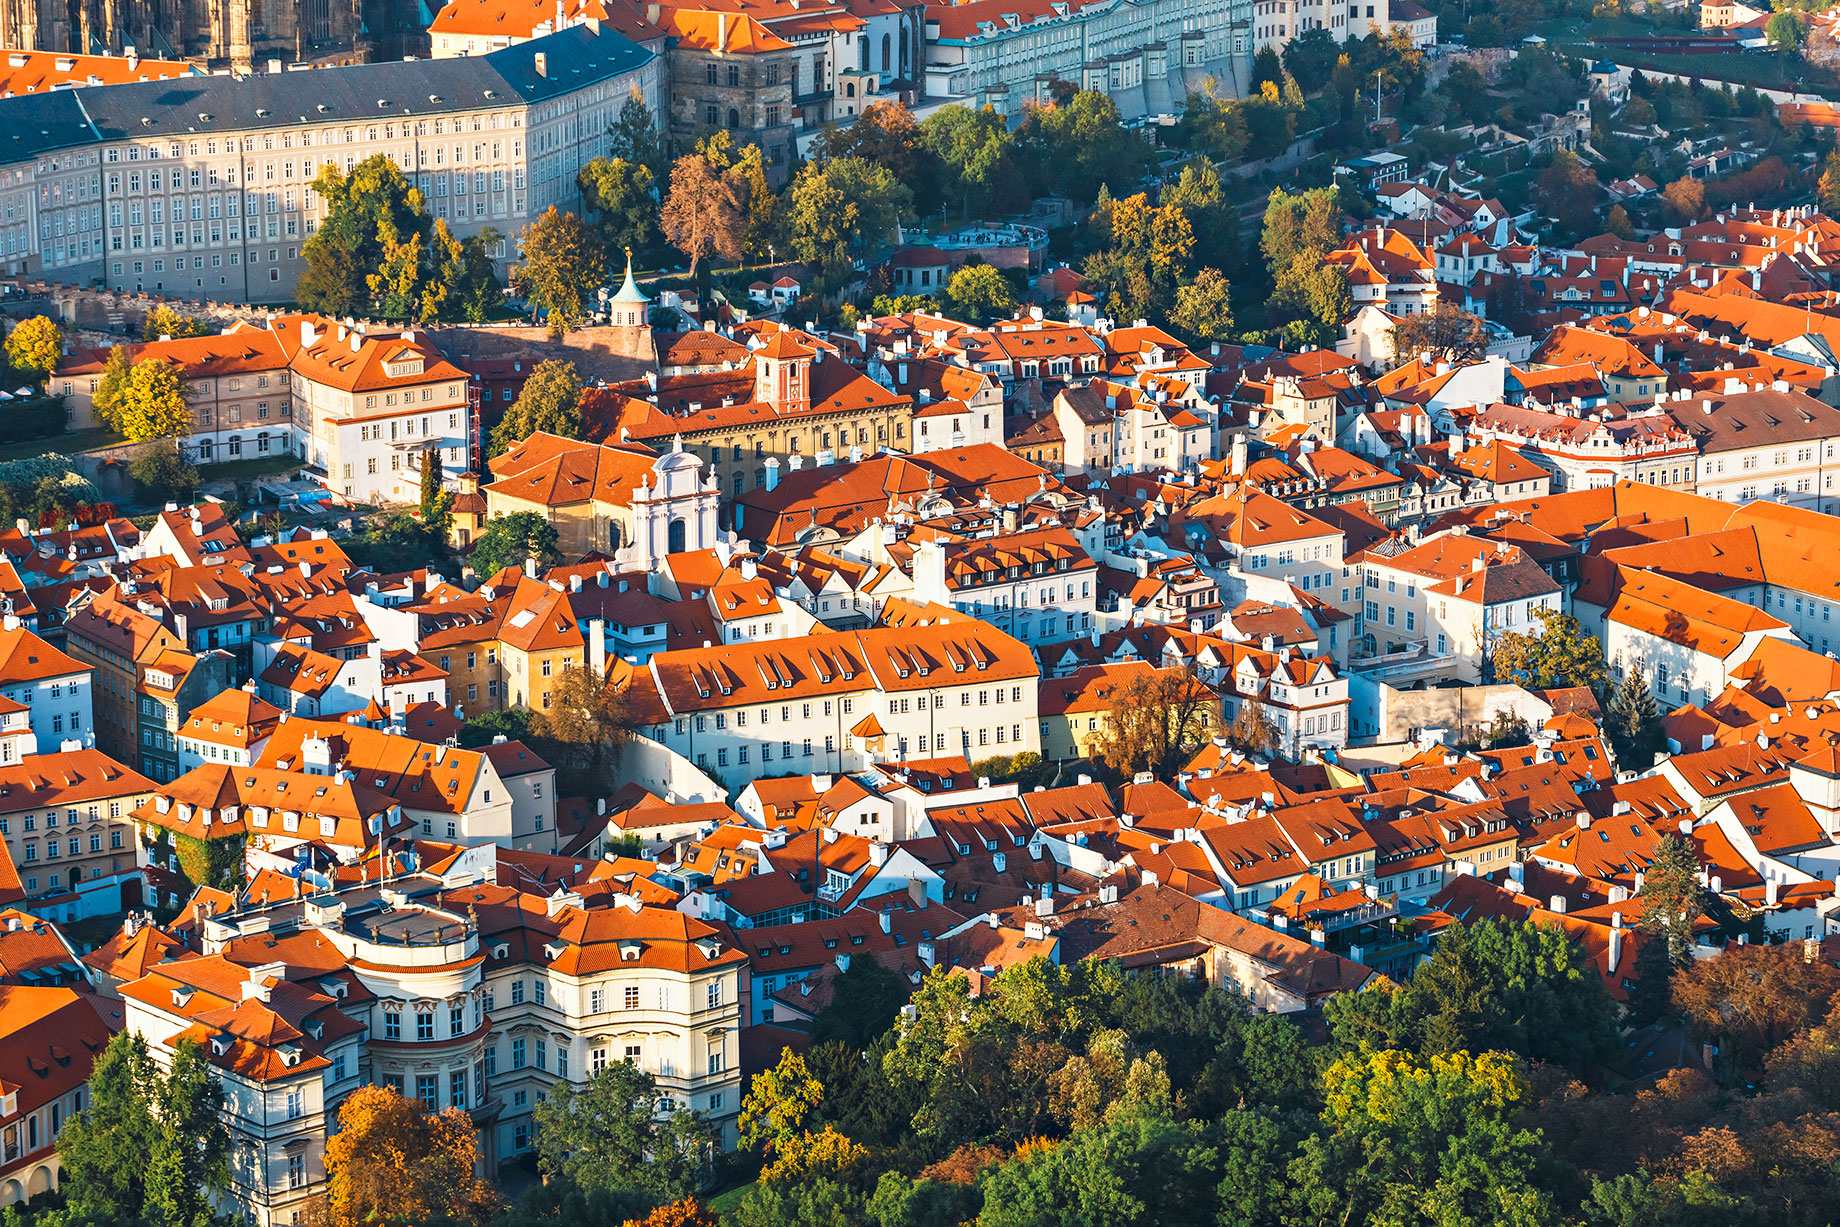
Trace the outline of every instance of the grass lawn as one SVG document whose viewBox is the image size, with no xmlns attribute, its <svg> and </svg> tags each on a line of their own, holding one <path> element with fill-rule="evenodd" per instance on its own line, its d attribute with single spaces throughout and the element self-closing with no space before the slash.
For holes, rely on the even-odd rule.
<svg viewBox="0 0 1840 1227">
<path fill-rule="evenodd" d="M 304 462 L 291 453 L 284 452 L 275 455 L 259 456 L 224 462 L 198 466 L 200 475 L 204 481 L 245 479 L 278 475 L 302 467 Z"/>
<path fill-rule="evenodd" d="M 1796 88 L 1799 79 L 1802 91 L 1815 94 L 1830 93 L 1826 83 L 1817 73 L 1799 72 L 1776 56 L 1735 52 L 1697 55 L 1654 52 L 1596 45 L 1575 44 L 1559 48 L 1565 52 L 1589 59 L 1604 59 L 1638 68 L 1700 78 L 1712 86 L 1724 81 L 1736 87 L 1749 86 L 1788 90 Z"/>
<path fill-rule="evenodd" d="M 9 461 L 51 453 L 70 455 L 97 448 L 110 446 L 124 442 L 123 437 L 105 429 L 95 428 L 89 430 L 42 438 L 0 444 L 0 462 Z"/>
<path fill-rule="evenodd" d="M 753 1182 L 728 1189 L 707 1200 L 708 1209 L 719 1216 L 725 1217 L 736 1209 L 749 1190 L 753 1187 Z"/>
</svg>

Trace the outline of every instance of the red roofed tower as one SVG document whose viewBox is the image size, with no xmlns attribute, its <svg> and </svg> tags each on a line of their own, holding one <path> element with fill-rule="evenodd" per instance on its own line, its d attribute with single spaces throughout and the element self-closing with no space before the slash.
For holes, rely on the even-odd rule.
<svg viewBox="0 0 1840 1227">
<path fill-rule="evenodd" d="M 755 355 L 756 377 L 756 400 L 772 404 L 785 413 L 808 413 L 811 404 L 809 379 L 815 351 L 794 339 L 786 330 L 775 332 Z"/>
</svg>

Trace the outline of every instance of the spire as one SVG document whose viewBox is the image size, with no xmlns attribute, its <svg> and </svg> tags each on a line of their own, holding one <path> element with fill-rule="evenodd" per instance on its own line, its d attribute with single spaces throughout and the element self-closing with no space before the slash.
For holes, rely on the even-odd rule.
<svg viewBox="0 0 1840 1227">
<path fill-rule="evenodd" d="M 642 304 L 649 303 L 650 299 L 637 287 L 633 273 L 630 246 L 626 249 L 626 264 L 625 277 L 622 285 L 611 301 L 615 303 Z"/>
</svg>

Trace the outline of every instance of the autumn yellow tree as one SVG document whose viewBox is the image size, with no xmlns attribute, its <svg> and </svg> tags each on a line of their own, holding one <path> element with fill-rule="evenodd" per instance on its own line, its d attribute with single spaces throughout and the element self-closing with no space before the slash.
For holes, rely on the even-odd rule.
<svg viewBox="0 0 1840 1227">
<path fill-rule="evenodd" d="M 476 1174 L 479 1158 L 474 1125 L 465 1110 L 451 1108 L 437 1114 L 387 1088 L 363 1085 L 349 1096 L 339 1112 L 339 1130 L 326 1143 L 327 1192 L 316 1216 L 328 1227 L 375 1227 L 379 1224 L 421 1225 L 434 1221 L 483 1224 L 497 1207 L 492 1186 Z"/>
<path fill-rule="evenodd" d="M 6 338 L 6 354 L 15 370 L 41 376 L 46 375 L 56 367 L 63 354 L 63 337 L 60 329 L 54 321 L 44 316 L 32 316 L 20 322 Z"/>
<path fill-rule="evenodd" d="M 655 1207 L 644 1218 L 628 1220 L 624 1227 L 721 1227 L 721 1219 L 703 1203 L 693 1196 Z"/>
<path fill-rule="evenodd" d="M 1094 746 L 1104 764 L 1125 780 L 1147 770 L 1161 777 L 1169 777 L 1210 734 L 1218 722 L 1220 699 L 1188 669 L 1140 669 L 1111 691 L 1102 728 Z"/>
</svg>

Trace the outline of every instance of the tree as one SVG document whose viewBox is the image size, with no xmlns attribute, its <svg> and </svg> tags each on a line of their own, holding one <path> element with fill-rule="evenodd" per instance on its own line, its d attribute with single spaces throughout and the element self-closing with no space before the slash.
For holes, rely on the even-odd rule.
<svg viewBox="0 0 1840 1227">
<path fill-rule="evenodd" d="M 1840 149 L 1828 152 L 1818 184 L 1817 195 L 1822 211 L 1831 216 L 1840 215 Z"/>
<path fill-rule="evenodd" d="M 162 358 L 146 358 L 134 364 L 126 381 L 115 398 L 109 416 L 111 425 L 133 442 L 147 442 L 159 439 L 172 439 L 176 448 L 177 438 L 192 431 L 193 420 L 189 403 L 190 389 L 179 366 Z"/>
<path fill-rule="evenodd" d="M 442 488 L 443 473 L 438 447 L 423 448 L 420 459 L 420 513 L 422 522 L 430 531 L 444 535 L 451 520 L 452 494 Z"/>
<path fill-rule="evenodd" d="M 203 321 L 183 316 L 169 305 L 159 304 L 144 317 L 142 328 L 142 341 L 153 341 L 165 337 L 177 339 L 210 335 L 213 330 L 209 324 Z"/>
<path fill-rule="evenodd" d="M 916 207 L 922 215 L 938 210 L 946 171 L 940 157 L 927 145 L 922 129 L 906 106 L 896 98 L 885 98 L 869 103 L 847 127 L 827 125 L 813 145 L 812 159 L 822 161 L 846 157 L 861 157 L 886 168 L 914 193 Z"/>
<path fill-rule="evenodd" d="M 125 1032 L 112 1039 L 92 1068 L 87 1112 L 70 1116 L 57 1139 L 72 1223 L 142 1224 L 146 1227 L 208 1227 L 215 1222 L 213 1196 L 229 1188 L 229 1137 L 223 1121 L 222 1090 L 197 1044 L 184 1039 L 175 1047 L 169 1071 L 163 1073 L 150 1057 L 144 1038 Z"/>
<path fill-rule="evenodd" d="M 159 1087 L 156 1099 L 159 1130 L 145 1177 L 151 1220 L 166 1227 L 215 1227 L 215 1194 L 230 1188 L 229 1137 L 223 1122 L 224 1095 L 201 1046 L 186 1038 L 175 1047 L 171 1065 Z"/>
<path fill-rule="evenodd" d="M 1699 883 L 1700 861 L 1693 841 L 1686 836 L 1670 833 L 1658 838 L 1655 857 L 1645 870 L 1641 889 L 1636 893 L 1642 909 L 1636 925 L 1640 931 L 1660 940 L 1668 952 L 1671 963 L 1678 968 L 1693 962 L 1695 941 L 1693 929 L 1702 916 L 1707 897 L 1705 888 Z"/>
<path fill-rule="evenodd" d="M 624 693 L 608 676 L 588 667 L 566 666 L 554 680 L 546 705 L 533 722 L 533 730 L 559 752 L 564 761 L 557 764 L 572 781 L 584 786 L 605 784 L 604 766 L 618 757 L 634 726 L 626 710 Z"/>
<path fill-rule="evenodd" d="M 492 431 L 489 439 L 488 458 L 494 458 L 512 449 L 519 443 L 537 433 L 546 433 L 577 440 L 582 436 L 583 422 L 580 404 L 584 385 L 574 364 L 562 359 L 547 359 L 533 368 L 517 399 Z"/>
<path fill-rule="evenodd" d="M 1555 153 L 1551 162 L 1539 175 L 1537 181 L 1541 201 L 1567 231 L 1576 236 L 1582 236 L 1593 231 L 1598 186 L 1595 174 L 1577 155 L 1568 150 L 1561 149 Z"/>
<path fill-rule="evenodd" d="M 898 219 L 911 212 L 912 195 L 887 169 L 855 156 L 805 165 L 789 189 L 788 221 L 794 252 L 817 270 L 820 285 L 835 289 L 850 279 L 855 261 L 864 260 L 894 240 Z"/>
<path fill-rule="evenodd" d="M 1433 361 L 1441 361 L 1454 367 L 1481 361 L 1486 353 L 1490 338 L 1485 321 L 1480 317 L 1452 304 L 1438 302 L 1430 310 L 1402 315 L 1392 330 L 1394 362 L 1405 362 L 1429 353 Z"/>
<path fill-rule="evenodd" d="M 132 365 L 128 346 L 117 345 L 110 348 L 104 371 L 92 400 L 92 411 L 97 422 L 109 429 L 119 432 L 118 415 L 120 399 L 131 379 Z"/>
<path fill-rule="evenodd" d="M 606 278 L 605 253 L 586 226 L 571 213 L 562 213 L 553 205 L 540 218 L 525 229 L 521 241 L 523 260 L 512 272 L 513 287 L 527 301 L 546 312 L 550 338 L 559 339 L 583 319 L 585 303 Z"/>
<path fill-rule="evenodd" d="M 1079 90 L 1063 102 L 1024 103 L 1023 120 L 1016 132 L 1016 149 L 1029 183 L 1046 185 L 1052 192 L 1080 201 L 1093 201 L 1102 185 L 1125 187 L 1139 181 L 1147 171 L 1154 151 L 1141 133 L 1124 126 L 1116 103 L 1108 93 L 1095 90 Z"/>
<path fill-rule="evenodd" d="M 1806 19 L 1802 14 L 1792 11 L 1779 11 L 1771 15 L 1766 21 L 1764 28 L 1765 38 L 1771 45 L 1781 51 L 1792 53 L 1798 52 L 1807 41 L 1807 28 Z"/>
<path fill-rule="evenodd" d="M 1513 1116 L 1529 1090 L 1512 1057 L 1501 1053 L 1433 1055 L 1424 1059 L 1394 1050 L 1338 1059 L 1322 1079 L 1324 1105 L 1318 1132 L 1305 1140 L 1289 1170 L 1300 1222 L 1491 1223 L 1526 1227 L 1555 1220 L 1548 1197 L 1529 1180 L 1539 1149 L 1539 1135 L 1513 1126 Z"/>
<path fill-rule="evenodd" d="M 1690 177 L 1683 176 L 1665 185 L 1660 198 L 1671 214 L 1680 224 L 1692 224 L 1706 215 L 1706 194 L 1704 184 Z"/>
<path fill-rule="evenodd" d="M 953 273 L 947 284 L 945 292 L 945 311 L 954 318 L 982 326 L 994 320 L 1008 318 L 1017 305 L 1014 291 L 1000 271 L 988 264 L 966 264 Z"/>
<path fill-rule="evenodd" d="M 130 474 L 145 501 L 159 503 L 171 501 L 186 505 L 196 499 L 202 485 L 202 478 L 198 470 L 176 448 L 155 445 L 140 448 L 130 466 Z"/>
<path fill-rule="evenodd" d="M 1198 1122 L 1177 1122 L 1164 1115 L 1146 1112 L 1128 1114 L 1100 1128 L 1081 1131 L 1059 1144 L 1039 1147 L 995 1170 L 984 1182 L 985 1200 L 978 1227 L 1152 1227 L 1162 1224 L 1214 1222 L 1215 1215 L 1215 1157 Z"/>
<path fill-rule="evenodd" d="M 629 95 L 615 120 L 609 125 L 608 134 L 611 138 L 609 156 L 645 168 L 655 180 L 664 170 L 665 158 L 656 120 L 636 86 Z"/>
<path fill-rule="evenodd" d="M 841 1041 L 858 1050 L 864 1049 L 893 1024 L 908 997 L 908 985 L 898 973 L 871 955 L 851 959 L 848 967 L 833 978 L 831 1003 L 817 1016 L 813 1030 L 814 1043 Z"/>
<path fill-rule="evenodd" d="M 778 200 L 768 183 L 763 155 L 759 143 L 749 143 L 728 173 L 742 193 L 745 225 L 743 243 L 744 255 L 751 260 L 760 261 L 770 256 L 777 224 Z"/>
<path fill-rule="evenodd" d="M 412 185 L 392 158 L 380 153 L 355 165 L 348 174 L 327 162 L 313 181 L 312 188 L 322 199 L 322 222 L 301 249 L 305 266 L 296 285 L 295 298 L 304 308 L 335 317 L 394 306 L 394 318 L 419 318 L 420 287 L 435 276 L 426 262 L 433 225 L 421 190 Z"/>
<path fill-rule="evenodd" d="M 1315 345 L 1322 345 L 1334 337 L 1336 329 L 1353 310 L 1353 302 L 1345 265 L 1323 261 L 1321 257 L 1304 252 L 1295 257 L 1290 267 L 1278 275 L 1268 304 L 1273 319 L 1288 319 L 1306 326 L 1303 330 Z"/>
<path fill-rule="evenodd" d="M 487 710 L 469 718 L 459 731 L 459 742 L 465 748 L 474 749 L 493 744 L 496 737 L 502 735 L 508 740 L 529 740 L 535 715 L 528 708 L 512 707 Z"/>
<path fill-rule="evenodd" d="M 785 1048 L 775 1067 L 756 1075 L 742 1104 L 738 1124 L 741 1145 L 751 1149 L 771 1150 L 808 1131 L 808 1125 L 823 1099 L 825 1089 L 810 1073 L 804 1058 L 790 1048 Z"/>
<path fill-rule="evenodd" d="M 1715 958 L 1695 959 L 1673 978 L 1673 1000 L 1679 1014 L 1699 1036 L 1718 1043 L 1721 1063 L 1743 1079 L 1756 1076 L 1767 1053 L 1826 1017 L 1840 991 L 1840 971 L 1824 958 L 1809 958 L 1800 941 L 1779 945 L 1729 945 Z"/>
<path fill-rule="evenodd" d="M 445 553 L 445 529 L 438 524 L 444 510 L 431 521 L 401 512 L 390 513 L 361 532 L 345 539 L 341 544 L 354 565 L 367 568 L 379 574 L 392 574 L 426 567 Z M 451 492 L 442 492 L 441 508 L 451 507 Z"/>
<path fill-rule="evenodd" d="M 1532 613 L 1538 629 L 1527 633 L 1510 632 L 1494 638 L 1490 652 L 1493 676 L 1515 681 L 1531 689 L 1547 689 L 1584 686 L 1601 695 L 1609 683 L 1602 647 L 1596 636 L 1586 633 L 1577 619 L 1551 608 L 1537 608 Z"/>
<path fill-rule="evenodd" d="M 1127 779 L 1147 770 L 1164 779 L 1170 778 L 1195 749 L 1209 737 L 1218 722 L 1219 698 L 1188 669 L 1145 668 L 1133 670 L 1125 682 L 1111 685 L 1105 719 L 1095 745 L 1105 765 L 1122 778 Z"/>
<path fill-rule="evenodd" d="M 956 187 L 962 212 L 968 216 L 1007 197 L 1017 177 L 1013 162 L 1014 137 L 1004 119 L 990 106 L 976 109 L 955 105 L 940 108 L 921 125 L 921 141 L 939 162 L 946 180 L 941 191 Z"/>
<path fill-rule="evenodd" d="M 1610 740 L 1620 770 L 1647 771 L 1653 764 L 1656 756 L 1665 746 L 1666 734 L 1662 724 L 1663 714 L 1646 682 L 1643 670 L 1630 669 L 1612 691 L 1604 707 L 1605 720 L 1604 731 Z"/>
<path fill-rule="evenodd" d="M 105 1223 L 137 1223 L 146 1202 L 145 1181 L 159 1133 L 154 1100 L 158 1076 L 143 1037 L 132 1032 L 118 1033 L 96 1059 L 90 1076 L 87 1112 L 69 1116 L 56 1141 L 68 1195 L 67 1207 L 78 1222 Z"/>
<path fill-rule="evenodd" d="M 629 1220 L 623 1227 L 722 1227 L 722 1220 L 703 1203 L 694 1197 L 687 1197 L 655 1207 L 645 1218 Z"/>
<path fill-rule="evenodd" d="M 1281 85 L 1285 76 L 1282 62 L 1276 49 L 1269 44 L 1259 48 L 1254 57 L 1251 85 L 1254 93 L 1267 83 Z"/>
<path fill-rule="evenodd" d="M 1273 275 L 1280 276 L 1293 268 L 1301 258 L 1316 264 L 1340 243 L 1343 216 L 1338 191 L 1330 186 L 1294 194 L 1275 188 L 1269 198 L 1261 231 L 1260 248 Z"/>
<path fill-rule="evenodd" d="M 582 1190 L 641 1189 L 670 1200 L 686 1198 L 704 1186 L 720 1138 L 700 1113 L 683 1109 L 658 1119 L 659 1092 L 654 1078 L 626 1061 L 616 1061 L 601 1069 L 578 1090 L 568 1079 L 558 1079 L 536 1104 L 533 1115 L 539 1171 L 546 1180 L 563 1179 Z"/>
<path fill-rule="evenodd" d="M 63 337 L 60 327 L 48 317 L 35 315 L 27 318 L 16 325 L 6 339 L 6 351 L 8 359 L 16 370 L 44 377 L 56 368 L 63 355 Z"/>
<path fill-rule="evenodd" d="M 1225 341 L 1233 334 L 1234 324 L 1230 288 L 1227 278 L 1217 269 L 1205 266 L 1196 272 L 1192 280 L 1177 289 L 1170 323 L 1175 329 L 1198 342 Z"/>
<path fill-rule="evenodd" d="M 1170 139 L 1174 144 L 1219 163 L 1234 164 L 1243 158 L 1249 138 L 1245 115 L 1235 103 L 1220 96 L 1218 82 L 1208 77 L 1200 90 L 1191 91 L 1185 100 L 1182 112 Z"/>
<path fill-rule="evenodd" d="M 1620 203 L 1612 206 L 1606 216 L 1604 225 L 1606 232 L 1616 237 L 1627 241 L 1635 239 L 1636 231 L 1625 207 Z"/>
<path fill-rule="evenodd" d="M 534 560 L 540 566 L 550 565 L 559 559 L 557 529 L 535 512 L 517 512 L 512 514 L 491 519 L 475 541 L 469 560 L 476 574 L 486 578 L 508 567 L 522 567 L 527 560 Z"/>
<path fill-rule="evenodd" d="M 597 216 L 596 225 L 608 256 L 628 249 L 649 250 L 658 238 L 657 223 L 659 208 L 652 172 L 643 165 L 618 158 L 598 157 L 586 164 L 577 175 L 586 209 Z"/>
<path fill-rule="evenodd" d="M 1271 756 L 1277 753 L 1281 744 L 1281 735 L 1276 725 L 1267 714 L 1261 701 L 1253 697 L 1242 697 L 1239 702 L 1237 712 L 1225 735 L 1231 745 L 1248 755 Z"/>
<path fill-rule="evenodd" d="M 699 152 L 679 158 L 672 166 L 669 191 L 664 203 L 660 221 L 664 235 L 697 269 L 700 287 L 708 280 L 707 261 L 716 254 L 727 260 L 738 260 L 743 253 L 747 230 L 744 192 L 737 179 Z"/>
<path fill-rule="evenodd" d="M 349 1094 L 338 1114 L 339 1129 L 325 1143 L 326 1194 L 323 1212 L 330 1227 L 370 1227 L 375 1224 L 419 1225 L 437 1221 L 484 1224 L 496 1203 L 491 1184 L 473 1175 L 478 1164 L 477 1133 L 465 1109 L 449 1108 L 438 1114 L 386 1087 L 363 1085 Z"/>
</svg>

